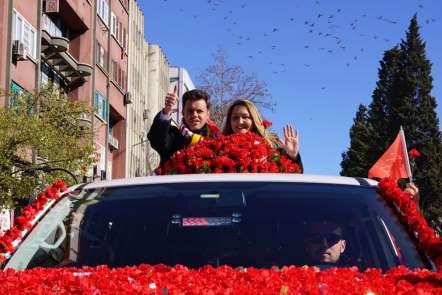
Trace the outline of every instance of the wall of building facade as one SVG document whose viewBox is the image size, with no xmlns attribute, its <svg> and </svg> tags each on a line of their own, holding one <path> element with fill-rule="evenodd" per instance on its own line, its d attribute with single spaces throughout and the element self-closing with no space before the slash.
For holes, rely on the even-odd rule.
<svg viewBox="0 0 442 295">
<path fill-rule="evenodd" d="M 149 101 L 149 106 L 151 110 L 157 113 L 164 107 L 164 99 L 167 93 L 171 91 L 170 87 L 169 68 L 169 64 L 167 59 L 163 51 L 159 45 L 155 44 L 149 44 L 149 77 L 148 81 Z"/>
<path fill-rule="evenodd" d="M 159 45 L 148 43 L 144 36 L 144 16 L 135 0 L 5 0 L 0 2 L 0 64 L 5 65 L 0 68 L 0 89 L 9 89 L 32 92 L 49 82 L 56 84 L 72 99 L 88 102 L 95 109 L 93 118 L 87 118 L 93 126 L 95 133 L 92 142 L 96 149 L 95 162 L 89 173 L 90 177 L 95 180 L 140 176 L 151 173 L 159 164 L 159 156 L 151 147 L 146 137 L 154 117 L 163 108 L 165 95 L 172 90 L 171 82 L 177 83 L 180 98 L 185 91 L 195 88 L 186 70 L 178 67 L 174 70 L 170 70 L 168 59 Z M 26 48 L 26 58 L 15 60 L 12 49 L 19 40 Z M 59 8 L 48 12 L 45 5 L 50 2 Z M 180 121 L 181 106 L 178 106 L 175 121 Z M 4 97 L 0 95 L 0 106 L 7 106 Z"/>
<path fill-rule="evenodd" d="M 104 174 L 106 179 L 123 178 L 126 176 L 125 170 L 126 160 L 126 120 L 127 112 L 126 107 L 130 102 L 127 95 L 128 47 L 129 7 L 127 1 L 115 0 L 97 0 L 96 12 L 98 17 L 96 19 L 95 63 L 96 77 L 95 79 L 96 87 L 95 99 L 96 107 L 105 109 L 102 115 L 98 115 L 101 127 L 96 137 L 96 145 L 103 151 L 102 145 L 105 149 L 104 158 L 104 173 L 102 164 L 100 168 L 100 174 Z"/>
<path fill-rule="evenodd" d="M 161 111 L 164 106 L 164 100 L 167 93 L 174 89 L 170 89 L 169 67 L 169 63 L 163 51 L 159 45 L 155 44 L 149 44 L 148 48 L 149 64 L 148 93 L 148 107 L 152 116 L 149 117 L 148 123 L 150 128 L 154 117 Z M 159 162 L 159 155 L 152 150 L 149 155 L 149 161 L 151 166 L 154 167 L 158 166 Z"/>
<path fill-rule="evenodd" d="M 37 21 L 38 1 L 34 1 L 30 2 L 26 1 L 14 1 L 12 29 L 13 34 L 12 38 L 13 40 L 18 39 L 14 36 L 21 36 L 21 40 L 24 41 L 25 34 L 27 34 L 29 40 L 27 45 L 28 59 L 21 61 L 12 63 L 10 71 L 12 80 L 11 82 L 18 84 L 21 88 L 33 91 L 36 87 L 35 83 L 36 83 L 35 75 L 37 66 L 38 59 L 36 51 L 37 49 L 37 32 L 38 26 Z"/>
<path fill-rule="evenodd" d="M 127 177 L 133 177 L 147 175 L 152 170 L 148 164 L 148 154 L 150 147 L 146 138 L 148 130 L 147 120 L 150 115 L 148 107 L 148 86 L 147 88 L 149 74 L 148 61 L 148 44 L 144 37 L 144 16 L 136 1 L 130 1 L 129 38 L 129 72 L 128 79 L 129 91 L 133 99 L 132 104 L 127 106 L 127 131 L 126 144 L 127 148 L 126 159 L 126 173 Z"/>
<path fill-rule="evenodd" d="M 126 95 L 128 88 L 127 80 L 128 72 L 128 39 L 129 5 L 128 0 L 38 0 L 34 1 L 22 0 L 6 0 L 0 2 L 0 83 L 0 89 L 9 89 L 32 92 L 38 89 L 47 82 L 52 82 L 57 85 L 72 99 L 89 102 L 95 109 L 95 116 L 88 118 L 94 126 L 95 134 L 93 140 L 97 151 L 96 162 L 89 175 L 97 179 L 126 177 L 126 121 L 128 100 Z M 11 53 L 18 44 L 26 49 L 25 57 Z M 46 10 L 48 3 L 52 3 L 56 9 L 52 11 Z M 7 106 L 3 96 L 0 100 L 1 107 Z M 12 56 L 7 56 L 10 51 Z"/>
<path fill-rule="evenodd" d="M 76 59 L 82 63 L 93 65 L 94 63 L 94 54 L 90 54 L 94 52 L 94 28 L 93 24 L 95 12 L 92 1 L 75 1 L 69 0 L 72 10 L 76 11 L 81 20 L 83 26 L 85 26 L 85 32 L 71 37 L 69 48 L 70 54 Z M 76 88 L 69 93 L 70 97 L 80 101 L 88 101 L 92 106 L 94 74 L 92 74 L 89 78 L 85 80 L 81 87 Z"/>
<path fill-rule="evenodd" d="M 177 87 L 177 92 L 179 99 L 178 105 L 176 110 L 172 116 L 173 120 L 174 120 L 178 123 L 180 123 L 182 119 L 182 111 L 183 107 L 182 102 L 182 97 L 184 93 L 195 88 L 194 84 L 190 76 L 185 68 L 179 67 L 170 67 L 169 71 L 171 88 Z"/>
<path fill-rule="evenodd" d="M 2 65 L 0 68 L 0 89 L 9 89 L 9 83 L 7 83 L 7 70 L 10 68 L 7 66 L 10 62 L 7 62 L 8 58 L 8 53 L 11 49 L 8 42 L 8 35 L 10 30 L 8 22 L 9 22 L 9 11 L 10 5 L 9 0 L 0 1 L 0 65 Z M 5 106 L 5 96 L 0 94 L 0 107 Z"/>
</svg>

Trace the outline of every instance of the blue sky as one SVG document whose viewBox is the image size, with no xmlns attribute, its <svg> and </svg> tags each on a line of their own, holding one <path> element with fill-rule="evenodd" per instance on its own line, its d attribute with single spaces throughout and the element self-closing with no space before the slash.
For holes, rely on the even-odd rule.
<svg viewBox="0 0 442 295">
<path fill-rule="evenodd" d="M 311 174 L 338 175 L 340 171 L 341 154 L 349 147 L 349 131 L 359 104 L 369 105 L 377 78 L 377 73 L 384 51 L 390 49 L 404 38 L 411 18 L 416 12 L 421 29 L 421 35 L 426 43 L 427 56 L 432 63 L 433 89 L 432 94 L 439 104 L 437 111 L 440 120 L 442 116 L 442 40 L 440 36 L 442 29 L 442 0 L 388 0 L 357 1 L 343 0 L 273 0 L 140 0 L 139 4 L 145 15 L 145 31 L 147 42 L 159 44 L 165 52 L 170 64 L 185 67 L 196 84 L 198 75 L 213 62 L 212 55 L 220 46 L 226 50 L 231 64 L 241 66 L 245 71 L 257 73 L 259 78 L 267 83 L 272 99 L 277 104 L 273 112 L 264 111 L 264 117 L 273 122 L 272 130 L 281 134 L 283 125 L 289 123 L 296 127 L 300 133 L 301 149 L 305 172 Z"/>
</svg>

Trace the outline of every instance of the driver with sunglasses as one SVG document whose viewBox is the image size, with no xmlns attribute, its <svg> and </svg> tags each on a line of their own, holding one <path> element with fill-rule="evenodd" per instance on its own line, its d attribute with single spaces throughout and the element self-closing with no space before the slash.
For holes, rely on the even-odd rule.
<svg viewBox="0 0 442 295">
<path fill-rule="evenodd" d="M 311 261 L 311 265 L 339 265 L 340 259 L 346 248 L 346 241 L 343 237 L 343 232 L 342 227 L 335 223 L 327 220 L 320 221 L 312 221 L 305 225 L 306 233 L 306 237 L 304 241 L 304 248 Z"/>
</svg>

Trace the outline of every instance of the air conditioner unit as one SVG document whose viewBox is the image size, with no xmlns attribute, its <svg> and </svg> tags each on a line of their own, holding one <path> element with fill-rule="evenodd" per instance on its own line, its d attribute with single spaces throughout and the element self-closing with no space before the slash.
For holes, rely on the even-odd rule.
<svg viewBox="0 0 442 295">
<path fill-rule="evenodd" d="M 145 109 L 143 112 L 143 119 L 146 120 L 149 118 L 149 110 Z"/>
<path fill-rule="evenodd" d="M 14 40 L 13 43 L 12 53 L 13 57 L 16 61 L 20 61 L 28 59 L 27 58 L 26 48 L 24 43 L 19 40 Z"/>
<path fill-rule="evenodd" d="M 131 104 L 132 102 L 132 100 L 130 92 L 126 92 L 124 95 L 124 102 L 125 106 L 127 104 Z"/>
<path fill-rule="evenodd" d="M 86 114 L 84 113 L 80 113 L 79 123 L 81 128 L 85 128 L 91 126 L 92 121 L 91 121 L 90 117 Z"/>
</svg>

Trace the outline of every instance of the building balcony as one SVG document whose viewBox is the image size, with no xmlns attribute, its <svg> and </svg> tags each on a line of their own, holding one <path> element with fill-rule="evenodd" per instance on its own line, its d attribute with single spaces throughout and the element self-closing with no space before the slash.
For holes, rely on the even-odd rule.
<svg viewBox="0 0 442 295">
<path fill-rule="evenodd" d="M 118 139 L 117 139 L 110 134 L 109 134 L 108 138 L 108 142 L 111 149 L 118 150 L 119 146 L 119 142 Z"/>
<path fill-rule="evenodd" d="M 71 91 L 82 85 L 85 81 L 85 77 L 90 76 L 94 68 L 90 65 L 78 62 L 68 51 L 69 49 L 69 40 L 63 37 L 54 37 L 44 30 L 42 32 L 42 51 L 41 56 L 44 61 L 61 76 L 69 89 Z"/>
</svg>

